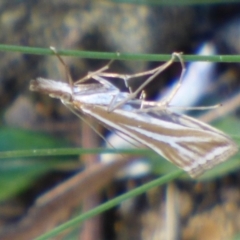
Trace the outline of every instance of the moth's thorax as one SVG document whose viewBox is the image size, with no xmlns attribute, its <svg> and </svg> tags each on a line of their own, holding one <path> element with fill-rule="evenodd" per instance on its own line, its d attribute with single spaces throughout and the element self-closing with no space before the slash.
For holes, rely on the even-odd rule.
<svg viewBox="0 0 240 240">
<path fill-rule="evenodd" d="M 72 93 L 78 95 L 86 95 L 99 93 L 114 92 L 119 92 L 119 90 L 114 87 L 112 87 L 110 88 L 98 83 L 85 84 L 81 83 L 82 84 L 74 84 L 72 89 Z"/>
<path fill-rule="evenodd" d="M 116 101 L 118 102 L 124 99 L 128 94 L 126 93 L 127 94 L 122 93 L 120 94 L 115 91 L 110 91 L 108 92 L 98 92 L 86 95 L 84 94 L 74 94 L 72 95 L 73 99 L 73 101 L 77 101 L 82 103 L 98 105 L 110 105 L 115 97 L 116 97 Z"/>
</svg>

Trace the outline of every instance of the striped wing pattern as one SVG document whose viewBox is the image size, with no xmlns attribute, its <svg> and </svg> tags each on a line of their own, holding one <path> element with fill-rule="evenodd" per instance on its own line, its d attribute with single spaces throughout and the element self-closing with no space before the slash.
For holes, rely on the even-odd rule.
<svg viewBox="0 0 240 240">
<path fill-rule="evenodd" d="M 68 84 L 46 79 L 39 78 L 36 80 L 32 80 L 30 84 L 30 90 L 37 91 L 48 94 L 52 97 L 60 99 L 67 107 L 84 113 L 96 119 L 109 128 L 119 131 L 142 144 L 147 146 L 174 164 L 186 171 L 192 177 L 198 177 L 207 170 L 226 160 L 238 151 L 237 145 L 226 135 L 222 132 L 202 122 L 187 116 L 172 112 L 166 109 L 155 112 L 134 112 L 134 108 L 139 110 L 139 103 L 137 107 L 130 104 L 125 104 L 122 108 L 118 108 L 108 113 L 108 107 L 112 98 L 112 89 L 106 89 L 106 95 L 101 89 L 95 90 L 95 86 L 92 88 L 85 85 L 81 85 L 72 87 Z M 85 100 L 86 91 L 90 93 Z"/>
<path fill-rule="evenodd" d="M 227 136 L 222 132 L 204 123 L 184 115 L 171 112 L 167 110 L 162 110 L 158 113 L 136 113 L 132 111 L 127 112 L 121 109 L 117 109 L 112 112 L 106 114 L 106 108 L 101 106 L 84 105 L 81 110 L 86 114 L 91 116 L 98 120 L 103 124 L 120 132 L 147 146 L 171 162 L 184 170 L 192 177 L 198 177 L 208 169 L 226 160 L 238 151 L 237 145 Z"/>
</svg>

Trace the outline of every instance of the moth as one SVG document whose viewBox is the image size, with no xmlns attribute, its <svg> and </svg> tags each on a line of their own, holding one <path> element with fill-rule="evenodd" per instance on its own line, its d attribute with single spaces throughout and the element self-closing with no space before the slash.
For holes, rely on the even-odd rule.
<svg viewBox="0 0 240 240">
<path fill-rule="evenodd" d="M 171 111 L 169 105 L 180 86 L 185 69 L 181 54 L 174 53 L 169 61 L 162 65 L 152 70 L 131 75 L 125 75 L 109 73 L 104 72 L 106 68 L 100 70 L 90 74 L 85 78 L 73 83 L 69 73 L 67 73 L 70 83 L 66 83 L 43 78 L 39 78 L 30 81 L 30 90 L 46 94 L 54 98 L 60 99 L 64 105 L 77 114 L 82 113 L 92 117 L 108 128 L 121 132 L 136 141 L 150 148 L 163 157 L 188 173 L 191 177 L 196 178 L 219 163 L 227 160 L 238 151 L 238 147 L 232 139 L 222 132 L 214 128 L 207 124 L 188 116 Z M 182 72 L 178 83 L 170 95 L 164 100 L 160 102 L 153 102 L 147 101 L 142 98 L 137 97 L 154 78 L 171 64 L 172 64 L 176 57 L 179 58 L 182 68 Z M 150 75 L 147 79 L 136 91 L 122 92 L 105 78 L 107 77 L 115 77 L 122 78 L 127 86 L 129 78 Z M 90 78 L 95 79 L 97 83 L 83 83 Z M 63 64 L 66 65 L 53 47 L 52 49 Z"/>
</svg>

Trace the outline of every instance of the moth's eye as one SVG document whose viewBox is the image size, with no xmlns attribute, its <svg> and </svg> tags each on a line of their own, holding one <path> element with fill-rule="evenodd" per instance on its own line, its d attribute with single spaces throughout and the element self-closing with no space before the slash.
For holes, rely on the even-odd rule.
<svg viewBox="0 0 240 240">
<path fill-rule="evenodd" d="M 68 93 L 64 93 L 61 98 L 62 101 L 68 102 L 72 102 L 72 95 Z"/>
</svg>

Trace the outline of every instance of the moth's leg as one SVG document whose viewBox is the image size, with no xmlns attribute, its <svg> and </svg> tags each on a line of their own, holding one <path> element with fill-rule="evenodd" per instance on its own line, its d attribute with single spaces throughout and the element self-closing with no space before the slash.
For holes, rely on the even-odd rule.
<svg viewBox="0 0 240 240">
<path fill-rule="evenodd" d="M 222 104 L 218 104 L 209 106 L 197 106 L 193 107 L 183 106 L 175 106 L 160 104 L 158 102 L 154 102 L 142 101 L 141 103 L 141 107 L 138 109 L 134 110 L 134 112 L 157 112 L 155 111 L 165 110 L 166 108 L 170 109 L 174 109 L 187 111 L 192 110 L 206 110 L 215 109 L 221 106 L 222 106 Z"/>
<path fill-rule="evenodd" d="M 178 58 L 182 68 L 180 77 L 177 83 L 171 92 L 166 98 L 159 102 L 153 102 L 143 101 L 141 106 L 141 110 L 142 109 L 147 106 L 149 110 L 145 110 L 150 112 L 150 108 L 155 109 L 153 110 L 159 109 L 163 109 L 167 107 L 178 91 L 182 84 L 183 78 L 184 75 L 186 70 L 184 62 L 182 58 L 181 53 L 173 53 L 172 56 L 172 58 L 165 64 L 169 63 L 171 63 L 166 66 L 168 66 L 173 62 L 175 57 L 177 57 Z M 149 78 L 144 84 L 144 88 L 146 86 L 146 82 L 149 83 L 153 78 L 154 77 L 162 71 L 158 71 Z M 143 86 L 142 85 L 138 88 L 142 89 Z M 166 67 L 164 69 L 160 69 L 163 71 Z"/>
<path fill-rule="evenodd" d="M 133 76 L 131 75 L 125 74 L 111 73 L 105 72 L 101 72 L 97 74 L 99 75 L 97 76 L 112 78 L 118 78 L 123 80 L 125 84 L 125 86 L 130 90 L 128 91 L 132 92 L 131 89 L 131 88 L 128 83 L 128 81 L 130 78 L 134 78 L 130 76 Z"/>
<path fill-rule="evenodd" d="M 154 69 L 148 71 L 135 74 L 131 75 L 114 75 L 120 78 L 124 79 L 124 80 L 126 84 L 126 79 L 129 80 L 129 79 L 146 75 L 151 74 L 151 76 L 139 87 L 135 91 L 131 93 L 123 100 L 119 102 L 108 111 L 112 111 L 120 106 L 124 105 L 124 104 L 130 100 L 135 99 L 138 94 L 152 81 L 155 77 L 171 65 L 174 61 L 176 57 L 178 58 L 182 66 L 182 70 L 181 75 L 179 81 L 177 85 L 167 99 L 165 99 L 163 104 L 168 104 L 172 99 L 178 90 L 181 85 L 183 76 L 185 71 L 185 68 L 183 60 L 181 56 L 181 53 L 173 53 L 171 59 L 162 65 Z M 105 77 L 112 77 L 109 75 L 105 75 L 107 74 L 103 73 Z"/>
<path fill-rule="evenodd" d="M 50 46 L 50 48 L 62 64 L 64 67 L 66 75 L 66 77 L 72 89 L 74 84 L 73 82 L 73 79 L 72 78 L 68 67 L 64 61 L 62 57 L 61 59 L 61 57 L 57 52 L 56 48 L 52 46 Z"/>
<path fill-rule="evenodd" d="M 139 112 L 146 112 L 162 110 L 167 108 L 176 109 L 181 109 L 186 111 L 189 110 L 206 110 L 213 109 L 217 108 L 221 106 L 221 104 L 218 104 L 210 106 L 196 106 L 192 107 L 184 106 L 173 106 L 169 105 L 171 101 L 174 97 L 175 95 L 178 91 L 182 84 L 183 78 L 184 75 L 186 70 L 184 62 L 181 56 L 182 55 L 178 53 L 174 53 L 175 56 L 178 57 L 179 60 L 181 64 L 182 68 L 181 74 L 179 79 L 176 85 L 168 96 L 163 100 L 159 102 L 142 101 L 141 106 L 141 108 L 137 110 L 134 111 Z"/>
<path fill-rule="evenodd" d="M 109 90 L 114 91 L 117 96 L 119 92 L 119 89 L 110 83 L 110 82 L 103 78 L 97 75 L 101 72 L 107 70 L 113 61 L 112 59 L 107 65 L 96 71 L 89 74 L 85 77 L 81 79 L 74 83 L 72 78 L 68 67 L 61 56 L 57 53 L 57 51 L 55 47 L 50 47 L 50 48 L 57 57 L 61 63 L 64 67 L 65 68 L 66 76 L 71 87 L 72 89 L 73 87 L 73 86 L 81 83 L 91 78 L 95 79 L 97 81 L 106 87 L 106 91 Z M 115 98 L 115 95 L 113 95 L 113 98 Z M 106 94 L 108 94 L 107 92 Z"/>
<path fill-rule="evenodd" d="M 102 78 L 100 79 L 102 80 L 98 80 L 94 77 L 97 76 L 101 76 L 100 73 L 107 70 L 110 66 L 114 60 L 108 61 L 110 62 L 103 67 L 96 71 L 88 73 L 88 75 L 78 80 L 74 83 L 73 82 L 72 78 L 70 74 L 69 68 L 68 67 L 61 56 L 58 54 L 56 48 L 51 46 L 50 48 L 57 57 L 64 67 L 65 69 L 67 78 L 71 86 L 76 85 L 80 83 L 82 83 L 86 81 L 91 78 L 93 78 L 99 82 L 105 85 L 107 83 L 111 85 L 110 82 Z"/>
<path fill-rule="evenodd" d="M 111 90 L 118 90 L 118 91 L 120 90 L 109 81 L 108 80 L 101 77 L 97 75 L 92 75 L 91 78 L 92 78 L 100 83 L 108 89 Z"/>
<path fill-rule="evenodd" d="M 178 91 L 182 84 L 183 78 L 186 71 L 186 68 L 183 60 L 181 54 L 177 53 L 174 53 L 174 54 L 179 60 L 182 68 L 180 77 L 177 83 L 169 95 L 164 99 L 157 104 L 161 106 L 168 106 L 171 101 L 174 97 Z"/>
<path fill-rule="evenodd" d="M 100 78 L 102 76 L 101 73 L 107 70 L 107 68 L 108 70 L 110 66 L 113 62 L 114 60 L 115 59 L 111 60 L 107 63 L 109 64 L 107 64 L 101 68 L 93 72 L 89 72 L 86 76 L 76 81 L 75 84 L 79 84 L 84 82 L 92 78 L 94 78 L 94 79 L 98 81 L 99 80 L 95 79 L 95 76 L 99 76 Z M 105 81 L 107 81 L 106 79 Z"/>
<path fill-rule="evenodd" d="M 127 88 L 130 88 L 129 83 L 128 83 L 130 79 L 135 78 L 136 78 L 148 75 L 152 75 L 156 73 L 157 72 L 156 76 L 157 75 L 163 71 L 169 66 L 173 63 L 176 57 L 180 58 L 181 53 L 173 53 L 171 59 L 162 65 L 155 68 L 147 71 L 141 72 L 134 74 L 124 74 L 112 73 L 108 73 L 102 72 L 98 74 L 99 76 L 113 78 L 118 78 L 123 80 Z M 153 79 L 150 79 L 149 78 L 134 92 L 129 91 L 134 94 L 137 90 L 137 94 L 138 93 Z M 148 81 L 149 79 L 149 82 Z"/>
</svg>

